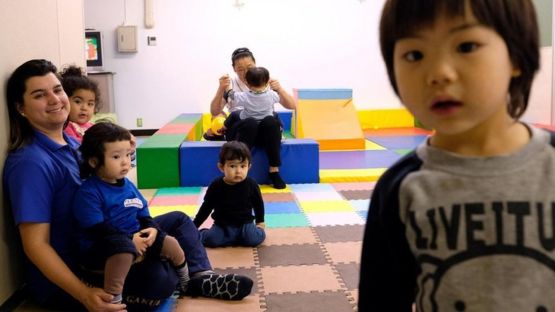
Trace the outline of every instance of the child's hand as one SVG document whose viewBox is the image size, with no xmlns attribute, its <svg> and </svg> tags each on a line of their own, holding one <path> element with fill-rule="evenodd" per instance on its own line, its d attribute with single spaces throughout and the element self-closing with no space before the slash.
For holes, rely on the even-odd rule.
<svg viewBox="0 0 555 312">
<path fill-rule="evenodd" d="M 140 256 L 144 254 L 149 246 L 146 242 L 146 238 L 142 237 L 143 233 L 139 232 L 137 232 L 133 234 L 133 243 L 135 246 Z"/>
<path fill-rule="evenodd" d="M 136 142 L 137 144 L 136 138 L 135 136 L 131 134 L 130 144 L 131 144 L 132 153 L 134 153 L 136 149 Z"/>
<path fill-rule="evenodd" d="M 256 223 L 256 226 L 262 229 L 265 229 L 265 223 L 263 222 L 259 222 L 261 223 Z"/>
<path fill-rule="evenodd" d="M 156 238 L 158 232 L 157 229 L 151 227 L 142 230 L 138 233 L 142 234 L 140 235 L 144 240 L 148 247 L 152 246 Z"/>
<path fill-rule="evenodd" d="M 231 80 L 228 74 L 226 74 L 219 78 L 219 86 L 222 90 L 226 90 L 226 91 L 231 89 L 232 88 L 231 84 Z"/>
</svg>

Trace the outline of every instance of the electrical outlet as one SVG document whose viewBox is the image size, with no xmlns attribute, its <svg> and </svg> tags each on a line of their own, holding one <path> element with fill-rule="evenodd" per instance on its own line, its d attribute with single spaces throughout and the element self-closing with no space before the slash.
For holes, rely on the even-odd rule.
<svg viewBox="0 0 555 312">
<path fill-rule="evenodd" d="M 143 119 L 141 118 L 137 118 L 136 123 L 137 127 L 142 127 L 143 125 Z"/>
</svg>

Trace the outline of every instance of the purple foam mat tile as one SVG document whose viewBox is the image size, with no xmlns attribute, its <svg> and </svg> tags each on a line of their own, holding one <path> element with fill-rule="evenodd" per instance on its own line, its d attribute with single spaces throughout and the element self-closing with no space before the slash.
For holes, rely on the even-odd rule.
<svg viewBox="0 0 555 312">
<path fill-rule="evenodd" d="M 321 152 L 319 161 L 320 169 L 353 169 L 376 168 L 386 168 L 390 166 L 402 157 L 393 151 L 387 150 L 367 150 L 365 151 L 350 151 L 328 152 Z"/>
<path fill-rule="evenodd" d="M 321 226 L 313 228 L 322 243 L 341 242 L 358 241 L 362 241 L 365 225 L 337 225 L 333 226 Z"/>
<path fill-rule="evenodd" d="M 261 267 L 274 266 L 305 265 L 320 264 L 326 264 L 326 258 L 318 244 L 301 244 L 299 245 L 262 246 L 258 248 L 258 254 L 259 262 Z"/>
<path fill-rule="evenodd" d="M 353 312 L 353 306 L 343 291 L 337 291 L 333 292 L 317 292 L 305 293 L 283 294 L 271 294 L 266 296 L 267 312 L 289 312 L 293 311 L 298 312 L 320 312 L 324 311 L 343 312 Z"/>
<path fill-rule="evenodd" d="M 345 199 L 350 200 L 359 200 L 368 199 L 371 197 L 372 191 L 370 190 L 343 190 L 345 191 L 340 191 L 340 193 Z"/>
<path fill-rule="evenodd" d="M 351 290 L 358 289 L 358 287 L 360 276 L 360 265 L 357 263 L 341 263 L 339 264 L 335 264 L 336 269 L 338 272 L 340 277 L 344 282 L 346 289 Z"/>
</svg>

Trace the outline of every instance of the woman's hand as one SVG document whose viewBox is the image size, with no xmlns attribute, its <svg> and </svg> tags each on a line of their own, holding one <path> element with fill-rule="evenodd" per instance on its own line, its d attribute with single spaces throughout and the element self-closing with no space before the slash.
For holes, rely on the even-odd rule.
<svg viewBox="0 0 555 312">
<path fill-rule="evenodd" d="M 125 308 L 126 308 L 125 304 L 113 304 L 109 302 L 113 299 L 113 295 L 106 293 L 102 289 L 98 288 L 88 288 L 88 290 L 84 292 L 82 297 L 78 300 L 86 307 L 87 311 L 110 312 L 117 312 L 126 311 Z"/>
<path fill-rule="evenodd" d="M 271 78 L 269 82 L 270 86 L 271 89 L 278 93 L 278 94 L 280 98 L 280 104 L 284 107 L 288 109 L 295 109 L 296 107 L 296 102 L 294 98 L 288 93 L 283 89 L 279 81 L 276 79 Z"/>
<path fill-rule="evenodd" d="M 279 92 L 281 89 L 282 88 L 280 83 L 279 80 L 275 79 L 271 79 L 269 80 L 270 88 L 273 90 L 279 93 Z"/>
<path fill-rule="evenodd" d="M 222 90 L 228 90 L 232 88 L 231 83 L 231 79 L 228 74 L 225 75 L 219 78 L 219 88 Z"/>
<path fill-rule="evenodd" d="M 261 223 L 256 223 L 256 227 L 258 227 L 262 229 L 265 229 L 265 223 L 263 222 L 259 222 Z"/>
</svg>

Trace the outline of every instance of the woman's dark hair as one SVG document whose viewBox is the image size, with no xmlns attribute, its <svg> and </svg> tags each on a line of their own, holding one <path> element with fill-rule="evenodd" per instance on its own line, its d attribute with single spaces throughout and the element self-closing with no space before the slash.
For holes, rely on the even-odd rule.
<svg viewBox="0 0 555 312">
<path fill-rule="evenodd" d="M 243 48 L 239 48 L 233 51 L 231 58 L 232 62 L 232 67 L 234 67 L 236 61 L 243 58 L 249 57 L 254 61 L 252 62 L 256 62 L 256 61 L 253 54 L 252 53 L 248 48 L 244 47 Z"/>
<path fill-rule="evenodd" d="M 238 141 L 230 141 L 225 143 L 222 147 L 220 151 L 219 158 L 219 164 L 224 165 L 226 161 L 234 160 L 238 160 L 242 162 L 246 160 L 250 164 L 252 159 L 250 151 L 246 144 Z"/>
<path fill-rule="evenodd" d="M 520 117 L 526 110 L 533 78 L 539 67 L 539 33 L 536 15 L 533 3 L 529 0 L 389 0 L 385 3 L 382 13 L 380 25 L 380 38 L 381 52 L 385 62 L 390 82 L 395 92 L 399 95 L 394 69 L 394 49 L 397 41 L 413 34 L 420 29 L 431 25 L 439 15 L 446 14 L 450 17 L 464 16 L 467 2 L 478 22 L 496 31 L 506 43 L 512 64 L 522 72 L 520 76 L 512 78 L 509 86 L 510 100 L 508 107 L 509 115 L 516 119 Z"/>
<path fill-rule="evenodd" d="M 262 67 L 255 67 L 248 69 L 245 76 L 246 80 L 250 87 L 251 86 L 258 87 L 262 87 L 268 84 L 269 78 L 270 77 L 269 72 L 266 68 Z"/>
<path fill-rule="evenodd" d="M 79 149 L 81 153 L 82 161 L 80 168 L 80 174 L 81 178 L 86 178 L 92 175 L 96 172 L 96 169 L 90 166 L 89 160 L 96 158 L 97 160 L 97 164 L 96 168 L 101 168 L 104 164 L 105 148 L 103 144 L 120 141 L 131 141 L 131 133 L 126 129 L 108 121 L 103 121 L 97 123 L 85 131 L 81 145 Z"/>
<path fill-rule="evenodd" d="M 12 152 L 29 143 L 33 136 L 33 128 L 27 119 L 21 115 L 18 109 L 20 105 L 24 105 L 24 95 L 26 91 L 26 83 L 28 79 L 39 76 L 40 77 L 45 76 L 50 73 L 54 74 L 60 79 L 58 75 L 56 66 L 48 60 L 40 59 L 35 59 L 26 62 L 16 68 L 7 81 L 6 92 L 10 130 L 9 146 L 8 151 Z"/>
<path fill-rule="evenodd" d="M 100 91 L 97 83 L 86 76 L 85 77 L 84 73 L 81 68 L 71 65 L 63 70 L 60 75 L 62 79 L 62 83 L 64 90 L 69 98 L 73 95 L 76 90 L 82 89 L 89 90 L 95 94 L 95 107 L 94 112 L 98 113 L 101 107 L 100 96 Z"/>
</svg>

